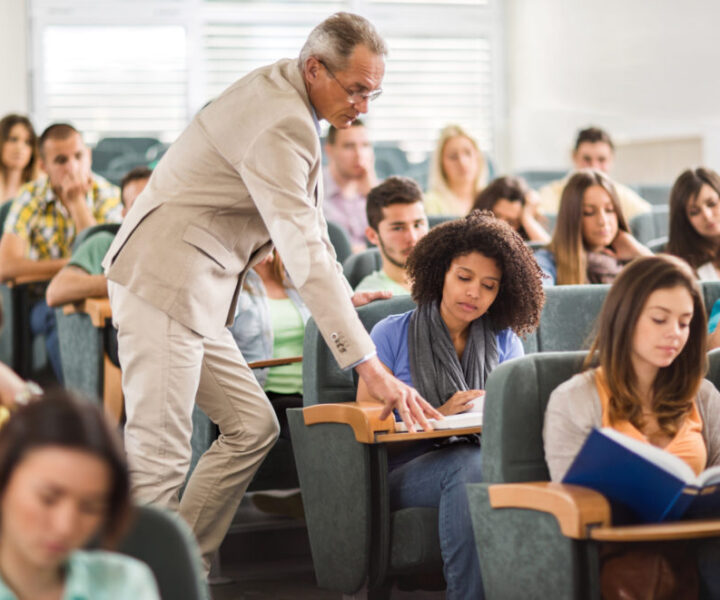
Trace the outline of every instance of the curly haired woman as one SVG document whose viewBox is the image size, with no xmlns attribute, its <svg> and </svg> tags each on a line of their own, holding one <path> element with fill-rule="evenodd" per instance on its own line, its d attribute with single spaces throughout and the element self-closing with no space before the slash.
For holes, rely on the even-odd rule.
<svg viewBox="0 0 720 600">
<path fill-rule="evenodd" d="M 424 398 L 446 416 L 472 409 L 474 400 L 482 396 L 487 376 L 500 362 L 523 355 L 523 348 L 518 336 L 536 329 L 544 300 L 540 270 L 531 252 L 509 225 L 485 212 L 475 211 L 466 217 L 436 227 L 417 243 L 407 262 L 408 276 L 412 283 L 412 296 L 418 306 L 415 310 L 381 320 L 371 332 L 380 360 L 400 380 L 416 388 Z M 390 458 L 389 480 L 391 509 L 422 506 L 439 508 L 439 532 L 448 600 L 484 597 L 465 490 L 465 483 L 481 481 L 481 452 L 476 439 L 451 438 L 455 443 L 416 442 Z M 366 387 L 360 381 L 357 400 L 371 400 Z"/>
</svg>

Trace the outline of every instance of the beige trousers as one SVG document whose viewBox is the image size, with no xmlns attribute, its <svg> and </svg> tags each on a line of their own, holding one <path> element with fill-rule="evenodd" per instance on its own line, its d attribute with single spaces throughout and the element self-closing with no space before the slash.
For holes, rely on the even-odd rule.
<svg viewBox="0 0 720 600">
<path fill-rule="evenodd" d="M 206 569 L 225 536 L 242 497 L 255 472 L 277 439 L 279 428 L 272 406 L 257 382 L 227 328 L 217 339 L 207 339 L 181 324 L 120 285 L 108 282 L 114 323 L 118 330 L 119 355 L 126 414 L 125 445 L 131 472 L 135 501 L 162 505 L 179 511 L 196 535 Z M 179 492 L 185 480 L 191 459 L 192 411 L 195 402 L 220 429 L 220 435 L 199 461 L 178 504 Z"/>
</svg>

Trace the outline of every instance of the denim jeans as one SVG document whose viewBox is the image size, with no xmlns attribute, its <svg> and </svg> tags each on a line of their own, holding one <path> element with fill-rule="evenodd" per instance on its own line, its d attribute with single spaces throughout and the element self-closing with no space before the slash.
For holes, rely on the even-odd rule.
<svg viewBox="0 0 720 600">
<path fill-rule="evenodd" d="M 32 306 L 30 314 L 30 325 L 32 334 L 37 335 L 41 334 L 45 336 L 46 350 L 51 366 L 59 384 L 62 385 L 64 381 L 63 377 L 56 320 L 54 309 L 48 306 L 45 299 L 40 299 Z"/>
<path fill-rule="evenodd" d="M 389 473 L 390 499 L 390 510 L 411 507 L 437 507 L 439 511 L 439 533 L 444 573 L 447 585 L 446 600 L 480 599 L 484 597 L 482 582 L 470 515 L 465 484 L 482 482 L 481 461 L 481 450 L 478 446 L 459 443 L 432 450 L 397 467 Z"/>
</svg>

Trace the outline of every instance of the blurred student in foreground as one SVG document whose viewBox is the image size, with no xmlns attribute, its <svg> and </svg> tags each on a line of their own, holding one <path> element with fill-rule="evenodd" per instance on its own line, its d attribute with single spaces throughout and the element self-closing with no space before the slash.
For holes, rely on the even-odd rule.
<svg viewBox="0 0 720 600">
<path fill-rule="evenodd" d="M 0 431 L 0 597 L 9 599 L 76 598 L 99 600 L 158 600 L 159 596 L 153 575 L 146 565 L 128 556 L 99 550 L 87 551 L 83 549 L 92 539 L 99 539 L 104 546 L 110 546 L 121 537 L 130 511 L 129 479 L 124 454 L 118 441 L 98 408 L 75 399 L 66 392 L 60 392 L 20 407 Z"/>
</svg>

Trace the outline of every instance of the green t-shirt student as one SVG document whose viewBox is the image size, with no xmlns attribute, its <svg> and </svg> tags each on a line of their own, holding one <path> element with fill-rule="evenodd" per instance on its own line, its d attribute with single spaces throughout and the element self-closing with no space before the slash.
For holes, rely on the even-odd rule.
<svg viewBox="0 0 720 600">
<path fill-rule="evenodd" d="M 103 274 L 102 261 L 110 246 L 114 238 L 114 234 L 106 231 L 100 231 L 91 236 L 83 242 L 72 256 L 68 264 L 77 267 L 85 271 L 91 275 L 98 275 Z"/>
</svg>

